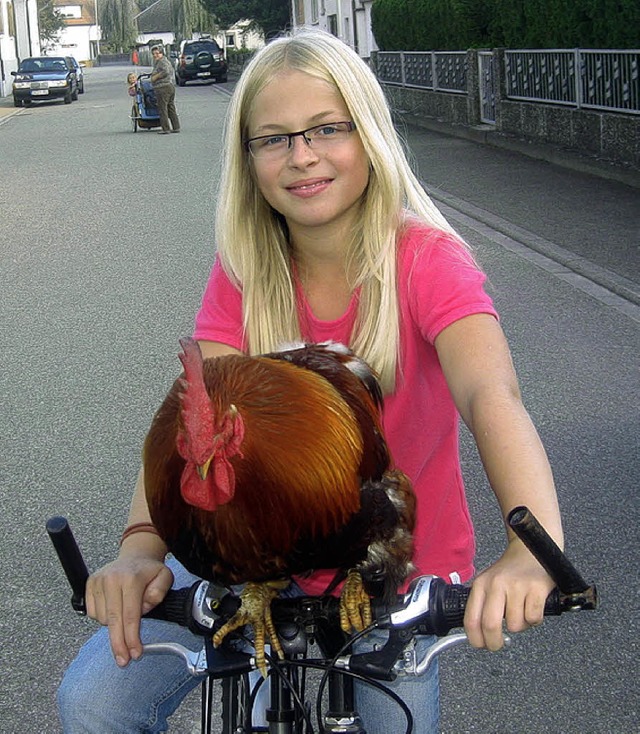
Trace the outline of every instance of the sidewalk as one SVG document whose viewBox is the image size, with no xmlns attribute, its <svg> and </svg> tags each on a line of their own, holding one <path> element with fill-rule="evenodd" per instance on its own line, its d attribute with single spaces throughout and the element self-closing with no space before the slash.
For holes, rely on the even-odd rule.
<svg viewBox="0 0 640 734">
<path fill-rule="evenodd" d="M 0 98 L 0 125 L 7 118 L 12 116 L 15 114 L 20 112 L 26 108 L 16 108 L 13 102 L 13 98 L 10 94 L 9 96 Z"/>
<path fill-rule="evenodd" d="M 400 117 L 406 125 L 425 129 L 516 153 L 564 167 L 577 172 L 586 173 L 622 183 L 640 189 L 640 170 L 631 166 L 626 167 L 609 161 L 599 159 L 557 146 L 538 144 L 499 134 L 492 125 L 480 125 L 471 127 L 442 122 L 435 119 L 400 113 Z"/>
</svg>

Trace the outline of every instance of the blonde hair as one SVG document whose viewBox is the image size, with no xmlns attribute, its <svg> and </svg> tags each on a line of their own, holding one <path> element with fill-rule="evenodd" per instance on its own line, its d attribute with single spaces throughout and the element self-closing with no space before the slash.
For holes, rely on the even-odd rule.
<svg viewBox="0 0 640 734">
<path fill-rule="evenodd" d="M 361 287 L 356 323 L 349 346 L 379 373 L 384 390 L 389 392 L 394 388 L 399 346 L 399 311 L 396 278 L 396 238 L 407 214 L 416 216 L 431 225 L 447 232 L 454 231 L 425 192 L 411 169 L 394 128 L 385 95 L 370 68 L 352 49 L 330 34 L 315 30 L 303 30 L 292 36 L 276 39 L 260 50 L 246 67 L 236 87 L 227 116 L 216 222 L 217 245 L 222 264 L 229 277 L 243 292 L 243 321 L 249 353 L 258 354 L 273 350 L 281 343 L 302 337 L 297 314 L 295 286 L 290 267 L 290 248 L 285 220 L 270 207 L 258 189 L 244 143 L 248 135 L 249 116 L 254 99 L 276 74 L 284 70 L 301 71 L 330 83 L 341 95 L 358 132 L 370 163 L 370 179 L 361 204 L 361 214 L 347 251 L 348 272 L 356 273 L 352 288 Z"/>
</svg>

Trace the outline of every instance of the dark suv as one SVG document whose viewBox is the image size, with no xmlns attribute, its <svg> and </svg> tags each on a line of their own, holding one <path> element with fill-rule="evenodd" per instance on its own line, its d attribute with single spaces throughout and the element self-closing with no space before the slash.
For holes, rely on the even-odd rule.
<svg viewBox="0 0 640 734">
<path fill-rule="evenodd" d="M 187 81 L 198 80 L 215 80 L 221 82 L 227 82 L 227 63 L 222 50 L 216 41 L 212 39 L 201 39 L 183 42 L 180 54 L 176 62 L 176 81 L 179 86 L 184 86 Z"/>
</svg>

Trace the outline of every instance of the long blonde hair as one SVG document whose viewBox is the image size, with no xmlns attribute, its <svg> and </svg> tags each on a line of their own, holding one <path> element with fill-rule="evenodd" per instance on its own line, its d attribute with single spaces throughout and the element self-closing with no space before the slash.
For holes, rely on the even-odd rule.
<svg viewBox="0 0 640 734">
<path fill-rule="evenodd" d="M 258 52 L 244 70 L 233 95 L 227 117 L 216 223 L 217 246 L 223 267 L 231 279 L 242 289 L 244 327 L 249 353 L 257 354 L 273 350 L 281 343 L 301 338 L 297 314 L 295 289 L 290 264 L 290 250 L 285 220 L 270 207 L 258 189 L 244 141 L 248 136 L 248 120 L 254 98 L 278 72 L 289 69 L 303 72 L 330 83 L 340 93 L 356 126 L 370 163 L 370 179 L 363 198 L 359 225 L 352 235 L 347 251 L 348 272 L 356 273 L 352 288 L 360 287 L 359 307 L 350 347 L 367 361 L 379 374 L 385 392 L 394 388 L 399 346 L 399 313 L 396 276 L 396 238 L 407 212 L 448 233 L 454 231 L 423 189 L 411 169 L 394 128 L 384 92 L 366 63 L 350 48 L 332 35 L 316 30 L 304 30 L 292 36 L 274 40 Z"/>
</svg>

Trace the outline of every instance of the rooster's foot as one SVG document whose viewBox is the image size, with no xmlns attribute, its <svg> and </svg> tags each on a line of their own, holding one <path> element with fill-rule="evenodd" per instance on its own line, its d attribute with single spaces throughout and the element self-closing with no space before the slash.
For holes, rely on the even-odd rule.
<svg viewBox="0 0 640 734">
<path fill-rule="evenodd" d="M 241 605 L 233 617 L 220 628 L 213 637 L 213 643 L 217 648 L 226 636 L 231 632 L 247 624 L 252 625 L 254 632 L 254 644 L 256 655 L 256 665 L 266 679 L 267 671 L 265 649 L 265 639 L 267 635 L 273 648 L 280 659 L 285 658 L 272 619 L 270 606 L 271 602 L 289 582 L 276 582 L 256 583 L 248 582 L 240 595 Z"/>
<path fill-rule="evenodd" d="M 340 615 L 341 627 L 344 632 L 349 633 L 354 629 L 357 631 L 361 631 L 372 623 L 372 619 L 370 598 L 365 591 L 360 573 L 352 569 L 348 575 L 343 588 L 340 599 Z"/>
</svg>

